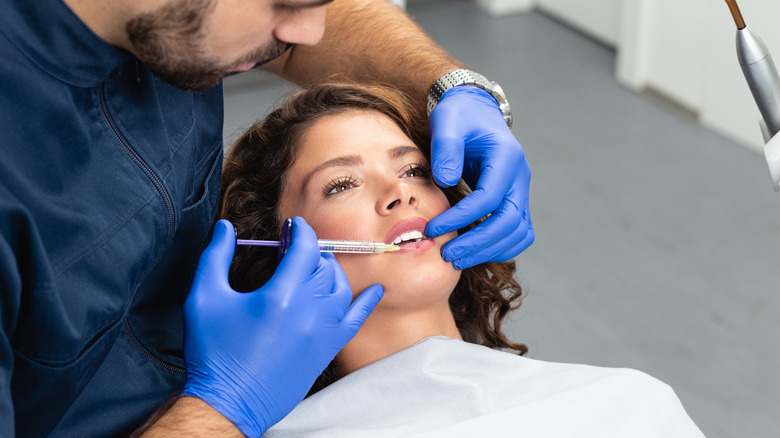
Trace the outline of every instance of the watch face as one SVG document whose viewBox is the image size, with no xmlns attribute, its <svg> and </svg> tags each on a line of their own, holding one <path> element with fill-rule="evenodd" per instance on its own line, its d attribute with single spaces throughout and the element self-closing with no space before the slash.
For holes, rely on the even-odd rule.
<svg viewBox="0 0 780 438">
<path fill-rule="evenodd" d="M 499 84 L 495 82 L 490 82 L 491 85 L 493 93 L 491 93 L 495 96 L 499 96 L 502 100 L 506 101 L 506 96 L 503 90 Z"/>
<path fill-rule="evenodd" d="M 492 89 L 491 93 L 496 100 L 499 105 L 499 108 L 509 128 L 511 128 L 513 119 L 511 113 L 511 109 L 509 103 L 503 90 L 499 84 L 495 82 L 491 82 Z"/>
</svg>

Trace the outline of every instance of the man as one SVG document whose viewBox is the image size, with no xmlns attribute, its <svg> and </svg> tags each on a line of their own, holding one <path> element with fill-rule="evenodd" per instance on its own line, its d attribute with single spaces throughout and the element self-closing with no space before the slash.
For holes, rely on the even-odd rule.
<svg viewBox="0 0 780 438">
<path fill-rule="evenodd" d="M 473 195 L 429 223 L 425 233 L 434 237 L 491 215 L 482 224 L 449 243 L 441 254 L 458 269 L 486 261 L 508 260 L 531 244 L 534 237 L 527 205 L 530 173 L 521 148 L 506 126 L 512 119 L 500 88 L 469 71 L 440 48 L 400 11 L 382 0 L 180 0 L 0 0 L 0 52 L 2 156 L 0 163 L 0 436 L 105 436 L 131 432 L 171 396 L 143 430 L 150 435 L 260 435 L 295 406 L 319 372 L 351 338 L 382 296 L 381 286 L 367 289 L 350 305 L 344 274 L 333 258 L 319 256 L 313 231 L 301 220 L 294 221 L 292 245 L 273 278 L 257 292 L 237 293 L 227 284 L 227 270 L 235 243 L 230 226 L 219 225 L 195 272 L 195 265 L 215 215 L 221 169 L 222 77 L 273 59 L 262 67 L 300 84 L 334 73 L 393 83 L 424 102 L 433 83 L 429 101 L 434 175 L 440 185 L 452 185 L 462 176 L 474 189 Z"/>
</svg>

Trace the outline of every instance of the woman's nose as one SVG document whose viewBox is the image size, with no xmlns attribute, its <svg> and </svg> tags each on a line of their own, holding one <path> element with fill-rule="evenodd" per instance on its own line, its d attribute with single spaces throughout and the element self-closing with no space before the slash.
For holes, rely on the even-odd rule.
<svg viewBox="0 0 780 438">
<path fill-rule="evenodd" d="M 389 186 L 383 195 L 378 198 L 377 205 L 377 212 L 381 215 L 385 215 L 390 214 L 393 210 L 397 210 L 409 206 L 416 207 L 419 203 L 419 198 L 410 185 L 402 181 L 398 180 Z"/>
<path fill-rule="evenodd" d="M 300 8 L 275 26 L 273 34 L 277 39 L 286 43 L 305 45 L 315 45 L 322 39 L 325 30 L 326 6 Z"/>
</svg>

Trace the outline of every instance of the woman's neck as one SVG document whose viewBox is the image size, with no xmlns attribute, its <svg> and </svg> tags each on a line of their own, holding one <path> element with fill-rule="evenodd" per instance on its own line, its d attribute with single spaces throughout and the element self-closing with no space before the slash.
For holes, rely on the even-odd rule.
<svg viewBox="0 0 780 438">
<path fill-rule="evenodd" d="M 427 337 L 441 335 L 457 339 L 462 339 L 460 335 L 449 307 L 446 303 L 442 306 L 411 311 L 407 309 L 376 309 L 368 318 L 356 335 L 338 355 L 336 359 L 338 367 L 339 374 L 343 376 L 376 361 L 409 347 Z"/>
</svg>

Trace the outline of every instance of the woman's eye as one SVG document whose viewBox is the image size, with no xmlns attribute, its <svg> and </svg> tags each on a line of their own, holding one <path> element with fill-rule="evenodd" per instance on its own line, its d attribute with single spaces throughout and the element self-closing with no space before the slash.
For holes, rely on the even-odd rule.
<svg viewBox="0 0 780 438">
<path fill-rule="evenodd" d="M 345 191 L 352 187 L 351 184 L 345 183 L 343 183 L 336 186 L 332 189 L 331 188 L 330 193 L 336 193 Z"/>
<path fill-rule="evenodd" d="M 325 187 L 324 191 L 326 195 L 334 195 L 351 189 L 355 187 L 355 181 L 348 179 L 339 179 L 331 182 Z"/>
<path fill-rule="evenodd" d="M 409 165 L 409 167 L 405 171 L 402 176 L 402 178 L 424 178 L 429 177 L 430 172 L 428 167 L 417 164 Z"/>
</svg>

